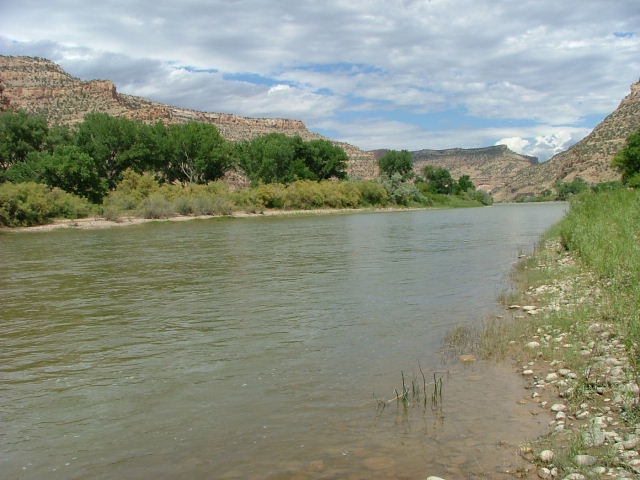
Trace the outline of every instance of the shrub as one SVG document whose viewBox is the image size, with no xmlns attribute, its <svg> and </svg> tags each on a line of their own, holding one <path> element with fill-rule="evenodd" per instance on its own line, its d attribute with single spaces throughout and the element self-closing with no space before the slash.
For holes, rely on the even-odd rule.
<svg viewBox="0 0 640 480">
<path fill-rule="evenodd" d="M 294 182 L 288 185 L 285 191 L 284 202 L 284 208 L 291 209 L 309 209 L 321 207 L 324 205 L 324 196 L 323 191 L 319 183 L 309 180 L 303 180 Z"/>
<path fill-rule="evenodd" d="M 360 206 L 362 202 L 362 199 L 360 191 L 355 183 L 351 182 L 339 182 L 323 181 L 320 185 L 324 193 L 324 202 L 325 206 L 333 208 L 354 208 Z"/>
<path fill-rule="evenodd" d="M 261 205 L 266 208 L 283 208 L 285 203 L 285 187 L 281 184 L 262 184 L 255 188 L 255 197 L 259 203 Z"/>
<path fill-rule="evenodd" d="M 163 196 L 159 193 L 154 193 L 143 200 L 137 212 L 144 218 L 157 219 L 170 217 L 175 213 L 170 202 Z"/>
<path fill-rule="evenodd" d="M 359 191 L 362 205 L 367 206 L 383 206 L 387 204 L 389 200 L 389 196 L 387 191 L 384 186 L 379 183 L 372 181 L 362 181 L 356 183 L 356 186 Z"/>
<path fill-rule="evenodd" d="M 47 223 L 56 218 L 78 218 L 85 217 L 91 213 L 91 206 L 87 200 L 65 192 L 58 188 L 50 188 L 43 184 L 28 182 L 19 184 L 5 183 L 0 185 L 0 225 L 9 227 L 38 225 Z"/>
</svg>

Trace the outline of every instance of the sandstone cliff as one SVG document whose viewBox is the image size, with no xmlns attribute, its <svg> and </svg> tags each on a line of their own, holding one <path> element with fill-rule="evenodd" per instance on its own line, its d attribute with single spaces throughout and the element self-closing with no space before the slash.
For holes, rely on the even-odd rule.
<svg viewBox="0 0 640 480">
<path fill-rule="evenodd" d="M 0 56 L 0 108 L 16 108 L 44 116 L 50 123 L 72 125 L 81 121 L 86 113 L 97 111 L 147 122 L 163 121 L 168 124 L 196 120 L 215 124 L 229 141 L 238 141 L 273 132 L 299 136 L 306 140 L 322 138 L 318 133 L 310 132 L 300 120 L 269 118 L 250 118 L 230 114 L 195 111 L 162 104 L 143 98 L 119 93 L 112 81 L 104 80 L 82 81 L 71 76 L 56 64 L 41 58 Z M 497 201 L 510 201 L 522 196 L 539 194 L 557 181 L 570 181 L 579 176 L 591 183 L 595 183 L 619 179 L 619 174 L 609 166 L 615 154 L 623 146 L 629 134 L 640 129 L 640 82 L 631 85 L 631 93 L 623 99 L 618 108 L 598 125 L 588 136 L 568 150 L 557 155 L 547 162 L 539 164 L 534 158 L 517 154 L 504 146 L 470 149 L 424 150 L 413 152 L 416 173 L 427 164 L 448 168 L 455 178 L 468 174 L 477 187 L 491 193 Z M 355 178 L 374 178 L 379 174 L 374 153 L 381 155 L 385 151 L 365 152 L 352 145 L 334 142 L 344 148 L 349 157 L 348 174 Z"/>
<path fill-rule="evenodd" d="M 139 97 L 119 93 L 112 81 L 104 80 L 82 81 L 70 75 L 53 62 L 41 58 L 0 56 L 0 107 L 19 109 L 45 117 L 50 124 L 72 125 L 81 122 L 86 114 L 95 111 L 147 122 L 161 121 L 167 124 L 178 123 L 195 120 L 216 125 L 227 140 L 239 141 L 270 133 L 281 133 L 292 136 L 298 135 L 305 140 L 325 138 L 308 130 L 303 121 L 278 118 L 252 118 L 229 114 L 196 111 L 170 106 Z M 352 145 L 334 142 L 344 148 L 349 157 L 348 173 L 351 177 L 374 178 L 378 172 L 373 155 Z"/>
<path fill-rule="evenodd" d="M 578 176 L 590 183 L 597 183 L 611 181 L 620 179 L 620 174 L 610 166 L 617 151 L 624 147 L 627 137 L 632 133 L 640 130 L 640 82 L 631 85 L 631 91 L 621 102 L 616 110 L 605 118 L 590 134 L 567 150 L 556 155 L 546 162 L 520 172 L 507 182 L 505 188 L 497 193 L 507 198 L 515 198 L 526 195 L 538 194 L 547 188 L 551 188 L 556 181 L 572 181 Z"/>
</svg>

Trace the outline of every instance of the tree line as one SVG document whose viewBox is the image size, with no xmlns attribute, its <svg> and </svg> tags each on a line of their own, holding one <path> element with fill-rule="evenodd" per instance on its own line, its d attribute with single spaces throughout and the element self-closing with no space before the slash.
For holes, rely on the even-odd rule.
<svg viewBox="0 0 640 480">
<path fill-rule="evenodd" d="M 102 113 L 89 113 L 76 128 L 56 126 L 50 128 L 45 119 L 19 111 L 0 114 L 0 180 L 15 183 L 33 182 L 46 184 L 86 198 L 95 203 L 100 203 L 107 193 L 117 187 L 127 169 L 139 173 L 150 173 L 161 183 L 203 184 L 222 178 L 229 170 L 239 168 L 254 183 L 288 183 L 298 180 L 321 180 L 331 178 L 346 179 L 347 156 L 343 149 L 324 139 L 305 141 L 299 136 L 291 137 L 278 133 L 272 133 L 243 142 L 233 143 L 224 139 L 215 125 L 194 121 L 166 126 L 161 122 L 148 124 Z"/>
<path fill-rule="evenodd" d="M 476 189 L 467 175 L 454 180 L 447 169 L 427 166 L 419 175 L 414 174 L 411 154 L 406 151 L 389 151 L 379 162 L 381 176 L 372 180 L 347 179 L 347 155 L 343 149 L 324 139 L 305 141 L 301 137 L 272 133 L 241 142 L 231 142 L 224 139 L 215 125 L 199 122 L 165 125 L 160 122 L 148 124 L 101 113 L 90 113 L 76 127 L 49 126 L 43 118 L 18 111 L 0 113 L 0 226 L 23 226 L 44 223 L 54 218 L 77 218 L 93 214 L 114 220 L 127 216 L 142 216 L 148 218 L 164 218 L 176 215 L 227 215 L 234 211 L 259 212 L 266 208 L 294 209 L 405 206 L 468 206 L 489 205 L 494 201 L 489 194 Z M 222 179 L 230 170 L 246 177 L 250 187 L 233 189 Z"/>
</svg>

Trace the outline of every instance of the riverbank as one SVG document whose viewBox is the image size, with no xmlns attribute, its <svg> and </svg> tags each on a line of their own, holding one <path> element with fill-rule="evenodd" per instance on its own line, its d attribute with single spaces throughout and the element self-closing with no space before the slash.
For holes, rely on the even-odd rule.
<svg viewBox="0 0 640 480">
<path fill-rule="evenodd" d="M 122 216 L 113 220 L 102 217 L 91 217 L 75 219 L 58 219 L 48 224 L 25 227 L 2 227 L 0 231 L 14 232 L 39 231 L 43 232 L 69 228 L 74 229 L 98 229 L 124 227 L 153 222 L 180 222 L 192 220 L 203 220 L 212 219 L 283 216 L 320 215 L 332 215 L 369 212 L 373 213 L 424 210 L 436 207 L 394 207 L 390 208 L 361 208 L 351 209 L 347 208 L 333 209 L 306 209 L 302 210 L 266 209 L 256 213 L 238 211 L 227 215 L 180 215 L 163 218 L 145 218 L 137 216 Z"/>
<path fill-rule="evenodd" d="M 527 401 L 539 405 L 539 415 L 548 416 L 549 433 L 536 441 L 521 447 L 520 454 L 532 464 L 526 473 L 529 478 L 577 480 L 591 478 L 632 479 L 640 474 L 640 392 L 638 332 L 638 257 L 637 192 L 623 192 L 587 197 L 574 204 L 566 219 L 548 233 L 532 256 L 523 260 L 515 274 L 518 290 L 502 298 L 510 313 L 504 318 L 487 322 L 476 346 L 479 353 L 489 358 L 513 360 L 517 373 L 526 379 Z"/>
</svg>

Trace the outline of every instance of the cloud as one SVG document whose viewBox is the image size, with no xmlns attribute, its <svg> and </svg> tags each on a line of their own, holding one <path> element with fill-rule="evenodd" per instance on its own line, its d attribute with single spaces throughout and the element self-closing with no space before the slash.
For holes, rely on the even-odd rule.
<svg viewBox="0 0 640 480">
<path fill-rule="evenodd" d="M 537 157 L 541 163 L 546 161 L 554 155 L 563 151 L 569 148 L 589 133 L 589 129 L 575 129 L 547 127 L 547 133 L 527 138 L 517 136 L 513 137 L 503 138 L 497 141 L 495 145 L 504 144 L 517 153 Z"/>
<path fill-rule="evenodd" d="M 491 145 L 505 139 L 541 156 L 574 142 L 596 125 L 592 122 L 614 110 L 640 72 L 640 11 L 635 0 L 619 0 L 606 5 L 593 0 L 519 2 L 496 0 L 489 3 L 472 0 L 343 0 L 280 2 L 273 0 L 185 1 L 90 2 L 79 9 L 76 1 L 26 0 L 5 5 L 0 20 L 0 54 L 46 56 L 81 79 L 106 78 L 114 80 L 120 92 L 146 96 L 165 103 L 197 109 L 260 116 L 294 117 L 304 120 L 311 129 L 325 131 L 363 147 L 442 148 Z M 563 132 L 571 132 L 567 141 Z"/>
</svg>

